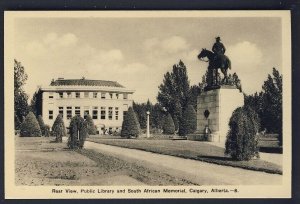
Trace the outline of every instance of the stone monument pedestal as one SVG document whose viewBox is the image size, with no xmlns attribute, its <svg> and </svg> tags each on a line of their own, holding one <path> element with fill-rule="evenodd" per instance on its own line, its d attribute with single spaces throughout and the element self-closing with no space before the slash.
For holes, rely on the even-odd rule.
<svg viewBox="0 0 300 204">
<path fill-rule="evenodd" d="M 187 136 L 189 140 L 198 140 L 216 142 L 225 144 L 226 138 L 227 133 L 229 129 L 229 120 L 232 114 L 235 109 L 244 105 L 244 98 L 243 94 L 237 89 L 233 86 L 227 86 L 222 86 L 215 89 L 207 90 L 202 93 L 198 96 L 197 103 L 197 129 L 195 133 Z M 206 136 L 205 131 L 206 127 L 208 127 L 210 131 L 210 135 Z"/>
</svg>

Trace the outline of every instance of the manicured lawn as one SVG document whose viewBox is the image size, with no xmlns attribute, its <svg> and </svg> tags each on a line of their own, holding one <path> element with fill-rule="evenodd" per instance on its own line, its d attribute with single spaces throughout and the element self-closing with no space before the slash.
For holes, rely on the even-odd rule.
<svg viewBox="0 0 300 204">
<path fill-rule="evenodd" d="M 229 166 L 242 168 L 251 170 L 262 171 L 269 173 L 282 174 L 282 167 L 278 165 L 265 161 L 259 159 L 255 159 L 248 161 L 234 161 L 229 157 L 224 155 L 224 148 L 214 146 L 206 142 L 202 142 L 183 140 L 172 140 L 136 139 L 118 139 L 120 138 L 112 139 L 104 139 L 98 136 L 92 136 L 86 140 L 93 141 L 93 142 L 122 147 L 141 150 L 156 153 L 174 156 L 190 159 L 193 159 L 206 162 Z"/>
</svg>

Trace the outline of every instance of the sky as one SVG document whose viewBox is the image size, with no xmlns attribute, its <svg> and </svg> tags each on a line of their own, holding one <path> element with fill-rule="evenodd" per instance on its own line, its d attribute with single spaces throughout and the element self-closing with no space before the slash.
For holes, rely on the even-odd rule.
<svg viewBox="0 0 300 204">
<path fill-rule="evenodd" d="M 226 55 L 231 59 L 232 67 L 229 73 L 236 72 L 241 80 L 243 91 L 247 94 L 252 94 L 261 89 L 263 83 L 274 66 L 282 73 L 282 52 L 281 19 L 276 17 L 206 17 L 172 18 L 94 18 L 16 18 L 14 26 L 14 58 L 22 63 L 29 77 L 24 88 L 31 98 L 38 86 L 48 86 L 52 80 L 61 77 L 67 79 L 81 78 L 117 81 L 129 89 L 136 90 L 132 98 L 137 102 L 146 102 L 149 98 L 150 102 L 156 102 L 156 97 L 158 93 L 158 86 L 162 83 L 165 72 L 172 70 L 172 66 L 181 60 L 186 64 L 190 85 L 199 84 L 207 68 L 207 63 L 198 60 L 197 56 L 202 48 L 211 49 L 216 36 L 220 36 L 222 41 L 226 48 Z"/>
</svg>

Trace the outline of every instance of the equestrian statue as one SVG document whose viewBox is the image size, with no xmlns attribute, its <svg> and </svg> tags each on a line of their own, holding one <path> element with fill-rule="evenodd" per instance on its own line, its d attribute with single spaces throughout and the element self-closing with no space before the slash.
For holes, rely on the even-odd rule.
<svg viewBox="0 0 300 204">
<path fill-rule="evenodd" d="M 221 39 L 220 37 L 216 37 L 216 41 L 213 46 L 211 51 L 206 49 L 202 49 L 202 50 L 198 56 L 198 59 L 209 63 L 208 68 L 207 84 L 207 88 L 213 88 L 220 87 L 221 83 L 223 84 L 227 84 L 228 82 L 228 78 L 227 74 L 228 68 L 231 69 L 231 62 L 229 58 L 225 55 L 225 51 L 226 51 L 225 47 L 221 41 L 220 43 Z M 220 69 L 224 76 L 221 82 L 219 78 L 218 69 Z M 206 58 L 209 60 L 207 61 L 206 61 L 202 58 Z"/>
</svg>

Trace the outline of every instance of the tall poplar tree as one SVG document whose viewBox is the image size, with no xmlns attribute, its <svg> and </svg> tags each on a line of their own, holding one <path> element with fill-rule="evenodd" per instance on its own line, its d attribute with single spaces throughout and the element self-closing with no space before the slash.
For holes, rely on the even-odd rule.
<svg viewBox="0 0 300 204">
<path fill-rule="evenodd" d="M 21 63 L 16 60 L 14 60 L 14 100 L 15 128 L 18 128 L 18 124 L 22 123 L 27 115 L 29 111 L 28 102 L 27 103 L 28 97 L 28 96 L 23 89 L 23 87 L 25 84 L 28 77 L 28 76 L 25 72 L 25 68 L 23 67 Z"/>
<path fill-rule="evenodd" d="M 182 118 L 182 114 L 183 108 L 187 107 L 189 101 L 190 91 L 190 84 L 188 79 L 186 65 L 180 60 L 178 64 L 173 65 L 172 72 L 167 72 L 164 76 L 163 82 L 159 87 L 159 92 L 157 97 L 158 103 L 168 111 L 171 115 L 173 119 L 175 127 L 177 131 L 180 127 L 180 121 Z"/>
</svg>

